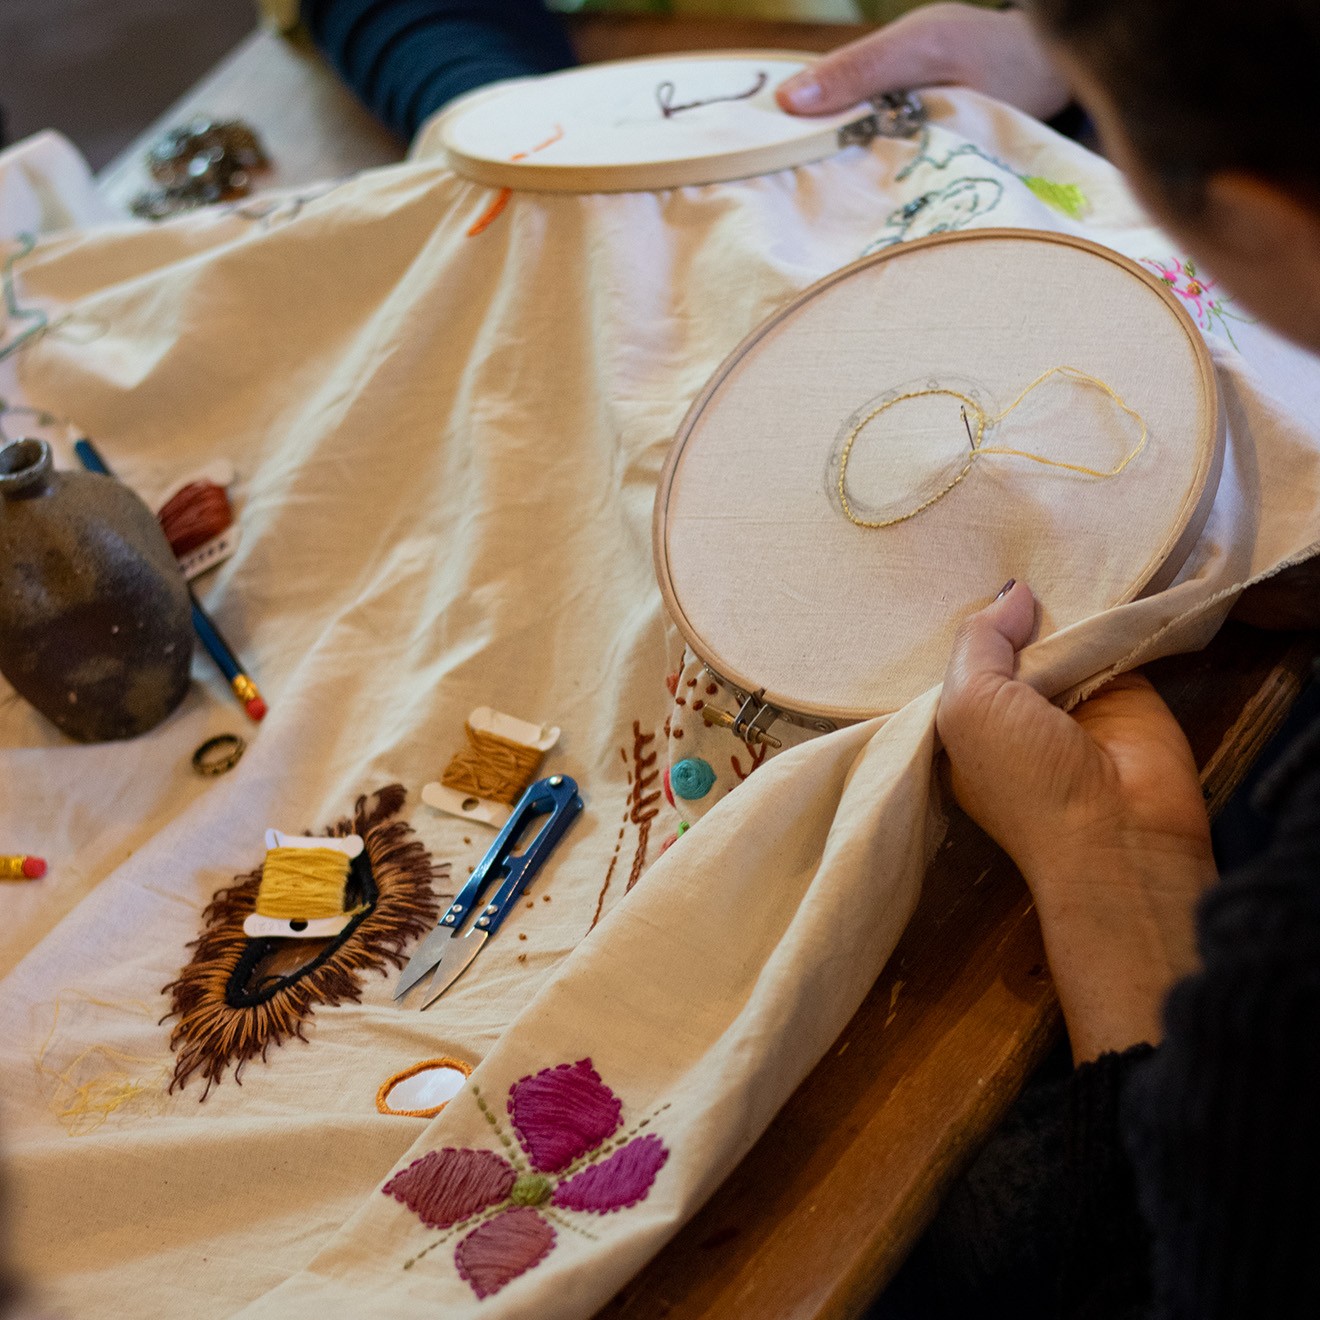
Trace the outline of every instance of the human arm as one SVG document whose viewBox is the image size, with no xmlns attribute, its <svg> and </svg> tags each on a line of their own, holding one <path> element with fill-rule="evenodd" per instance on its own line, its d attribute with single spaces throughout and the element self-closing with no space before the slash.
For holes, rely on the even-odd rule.
<svg viewBox="0 0 1320 1320">
<path fill-rule="evenodd" d="M 1021 583 L 963 625 L 955 645 L 938 714 L 939 731 L 950 758 L 952 787 L 962 807 L 1013 857 L 1031 889 L 1076 1062 L 1161 1038 L 1161 1004 L 1173 983 L 1195 967 L 1194 905 L 1215 877 L 1206 812 L 1191 751 L 1171 714 L 1144 678 L 1126 674 L 1067 715 L 1015 677 L 1016 651 L 1027 641 L 1034 623 L 1034 597 Z"/>
<path fill-rule="evenodd" d="M 1056 1154 L 1026 1203 L 1058 1226 L 1058 1250 L 1046 1272 L 1062 1316 L 1127 1314 L 1116 1303 L 1150 1293 L 1153 1317 L 1207 1315 L 1285 1319 L 1320 1314 L 1320 1278 L 1309 1266 L 1319 1222 L 1320 1140 L 1312 1114 L 1320 1085 L 1320 777 L 1320 727 L 1303 736 L 1272 773 L 1277 832 L 1263 857 L 1196 897 L 1212 876 L 1195 773 L 1172 719 L 1145 685 L 1114 684 L 1067 716 L 1012 678 L 1015 653 L 1032 629 L 1031 595 L 1020 586 L 963 628 L 949 672 L 940 717 L 960 801 L 1018 861 L 1032 889 L 1076 1057 L 1080 1062 L 1052 1111 L 1034 1117 L 1033 1135 L 1065 1115 L 1065 1157 Z M 1118 873 L 1113 892 L 1132 901 L 1132 913 L 1103 902 L 1107 878 Z M 1091 939 L 1083 959 L 1059 931 L 1068 926 Z M 1094 1013 L 1095 995 L 1114 990 L 1109 1012 Z M 1017 1238 L 1040 1241 L 1040 1230 L 1017 1221 Z M 1075 912 L 1098 904 L 1102 922 Z M 1108 1310 L 1096 1290 L 1109 1290 L 1116 1304 Z"/>
<path fill-rule="evenodd" d="M 428 116 L 459 95 L 497 80 L 548 72 L 574 64 L 575 58 L 559 18 L 547 11 L 542 0 L 301 0 L 301 16 L 318 48 L 369 109 L 404 140 L 409 140 Z"/>
<path fill-rule="evenodd" d="M 839 112 L 881 93 L 937 85 L 962 85 L 982 91 L 1044 120 L 1058 114 L 1071 102 L 1071 89 L 1023 12 L 988 10 L 961 3 L 936 3 L 916 9 L 889 24 L 826 55 L 809 68 L 785 81 L 776 92 L 781 107 L 792 114 L 815 115 Z"/>
<path fill-rule="evenodd" d="M 1202 904 L 1199 925 L 1201 970 L 1175 987 L 1167 1003 L 1165 1044 L 1135 1074 L 1124 1095 L 1123 1127 L 1145 1216 L 1152 1226 L 1152 1265 L 1161 1315 L 1267 1316 L 1279 1320 L 1320 1315 L 1320 1278 L 1310 1266 L 1319 1227 L 1320 1137 L 1313 1115 L 1320 1089 L 1320 818 L 1320 728 L 1313 726 L 1290 748 L 1276 781 L 1273 838 L 1258 860 L 1226 876 Z"/>
</svg>

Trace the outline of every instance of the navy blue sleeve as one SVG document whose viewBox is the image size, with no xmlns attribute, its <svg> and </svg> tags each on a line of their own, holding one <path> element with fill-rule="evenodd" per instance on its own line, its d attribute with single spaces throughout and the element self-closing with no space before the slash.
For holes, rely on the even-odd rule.
<svg viewBox="0 0 1320 1320">
<path fill-rule="evenodd" d="M 1227 876 L 1203 901 L 1200 917 L 1201 971 L 1175 987 L 1166 1007 L 1166 1039 L 1158 1052 L 1136 1074 L 1124 1102 L 1124 1124 L 1143 1208 L 1153 1231 L 1153 1270 L 1158 1316 L 1308 1318 L 1320 1315 L 1320 1267 L 1315 1247 L 1320 1231 L 1320 1130 L 1315 1119 L 1320 1090 L 1320 747 L 1320 724 L 1301 737 L 1278 764 L 1267 787 L 1277 825 L 1267 851 L 1250 865 Z"/>
<path fill-rule="evenodd" d="M 461 94 L 497 80 L 549 72 L 575 64 L 575 57 L 559 19 L 547 11 L 541 0 L 302 0 L 301 16 L 318 48 L 369 109 L 398 135 L 409 140 L 429 115 Z"/>
</svg>

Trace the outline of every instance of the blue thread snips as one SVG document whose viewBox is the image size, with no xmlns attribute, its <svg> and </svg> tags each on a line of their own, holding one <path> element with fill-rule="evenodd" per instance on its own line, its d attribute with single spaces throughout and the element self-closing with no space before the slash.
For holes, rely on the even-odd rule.
<svg viewBox="0 0 1320 1320">
<path fill-rule="evenodd" d="M 400 1000 L 434 968 L 434 974 L 418 1008 L 426 1009 L 460 977 L 519 900 L 522 892 L 584 807 L 574 779 L 556 774 L 532 784 L 518 801 L 507 823 L 435 928 L 420 945 L 402 973 L 393 997 Z M 530 823 L 543 816 L 549 816 L 522 853 L 514 852 Z M 485 891 L 496 881 L 503 882 L 483 909 Z M 460 933 L 466 921 L 477 913 L 466 934 Z"/>
</svg>

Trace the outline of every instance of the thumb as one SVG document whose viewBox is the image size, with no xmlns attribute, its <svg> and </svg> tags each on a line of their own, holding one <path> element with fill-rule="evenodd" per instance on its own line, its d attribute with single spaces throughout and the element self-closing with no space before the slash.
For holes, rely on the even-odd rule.
<svg viewBox="0 0 1320 1320">
<path fill-rule="evenodd" d="M 939 731 L 948 747 L 981 729 L 996 694 L 1015 677 L 1017 651 L 1028 641 L 1035 621 L 1035 600 L 1028 586 L 1010 581 L 991 605 L 967 618 L 960 627 L 954 641 L 938 712 Z"/>
<path fill-rule="evenodd" d="M 1016 667 L 1016 654 L 1028 641 L 1035 619 L 1035 602 L 1033 594 L 1026 585 L 1010 579 L 991 605 L 968 617 L 959 629 L 954 642 L 945 685 L 964 686 L 969 682 L 996 677 L 1007 680 L 1013 677 Z"/>
<path fill-rule="evenodd" d="M 777 102 L 786 112 L 804 115 L 825 115 L 845 110 L 880 94 L 933 84 L 943 79 L 934 45 L 924 37 L 923 26 L 908 21 L 917 15 L 909 15 L 879 30 L 843 46 L 781 83 L 776 92 Z"/>
</svg>

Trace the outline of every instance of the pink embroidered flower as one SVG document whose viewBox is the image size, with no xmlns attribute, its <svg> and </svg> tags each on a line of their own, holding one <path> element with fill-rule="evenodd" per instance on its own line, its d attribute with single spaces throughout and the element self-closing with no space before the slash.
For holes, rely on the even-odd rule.
<svg viewBox="0 0 1320 1320">
<path fill-rule="evenodd" d="M 596 1073 L 589 1058 L 526 1076 L 511 1087 L 507 1107 L 517 1143 L 508 1136 L 474 1087 L 476 1100 L 503 1146 L 508 1157 L 488 1150 L 447 1148 L 430 1152 L 391 1178 L 381 1190 L 414 1211 L 427 1227 L 445 1230 L 466 1228 L 473 1219 L 479 1222 L 456 1244 L 454 1264 L 479 1298 L 489 1296 L 545 1258 L 558 1237 L 551 1221 L 573 1228 L 557 1211 L 605 1214 L 633 1206 L 646 1197 L 669 1152 L 657 1135 L 634 1135 L 650 1121 L 644 1119 L 633 1131 L 616 1137 L 622 1121 L 622 1105 Z"/>
<path fill-rule="evenodd" d="M 1151 258 L 1143 258 L 1141 263 L 1157 275 L 1183 302 L 1193 314 L 1198 325 L 1203 330 L 1219 329 L 1235 344 L 1228 320 L 1245 320 L 1230 310 L 1228 296 L 1215 293 L 1217 281 L 1206 279 L 1200 275 L 1191 259 L 1182 260 L 1172 256 L 1167 261 Z"/>
</svg>

